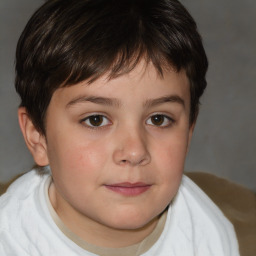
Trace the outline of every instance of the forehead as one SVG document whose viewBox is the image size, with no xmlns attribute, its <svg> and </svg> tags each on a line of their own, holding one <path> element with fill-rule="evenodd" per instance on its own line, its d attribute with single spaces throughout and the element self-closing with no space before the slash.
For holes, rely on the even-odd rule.
<svg viewBox="0 0 256 256">
<path fill-rule="evenodd" d="M 152 64 L 146 64 L 142 61 L 131 72 L 112 78 L 107 73 L 91 83 L 84 81 L 71 86 L 58 89 L 54 94 L 52 100 L 57 100 L 62 103 L 71 104 L 79 102 L 77 99 L 89 96 L 92 96 L 104 98 L 114 98 L 118 99 L 117 104 L 121 103 L 125 101 L 129 101 L 144 102 L 150 99 L 172 95 L 181 98 L 185 105 L 189 105 L 190 97 L 189 81 L 184 70 L 178 72 L 173 68 L 165 69 L 162 75 L 158 72 Z"/>
</svg>

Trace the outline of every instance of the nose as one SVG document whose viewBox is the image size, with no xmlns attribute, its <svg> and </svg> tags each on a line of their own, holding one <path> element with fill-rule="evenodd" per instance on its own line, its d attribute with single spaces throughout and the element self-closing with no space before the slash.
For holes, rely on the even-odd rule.
<svg viewBox="0 0 256 256">
<path fill-rule="evenodd" d="M 135 166 L 141 166 L 146 165 L 151 162 L 151 157 L 149 152 L 148 149 L 148 145 L 145 136 L 143 136 L 143 132 L 138 129 L 128 129 L 130 130 L 122 131 L 120 135 L 115 138 L 116 144 L 115 149 L 113 155 L 113 159 L 116 164 L 126 166 L 126 165 Z"/>
</svg>

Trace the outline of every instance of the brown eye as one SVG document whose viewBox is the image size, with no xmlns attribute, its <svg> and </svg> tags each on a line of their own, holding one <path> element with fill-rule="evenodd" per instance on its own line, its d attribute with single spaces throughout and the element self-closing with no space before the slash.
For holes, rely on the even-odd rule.
<svg viewBox="0 0 256 256">
<path fill-rule="evenodd" d="M 103 121 L 103 117 L 99 115 L 94 115 L 96 116 L 92 116 L 88 118 L 89 121 L 92 126 L 99 126 L 101 125 Z"/>
<path fill-rule="evenodd" d="M 172 124 L 173 120 L 169 117 L 161 114 L 157 114 L 152 116 L 146 121 L 147 124 L 155 126 L 163 127 L 167 127 Z"/>
<path fill-rule="evenodd" d="M 99 127 L 104 126 L 109 124 L 110 122 L 107 118 L 102 115 L 92 115 L 88 117 L 83 120 L 83 121 L 87 126 L 92 127 Z"/>
<path fill-rule="evenodd" d="M 161 126 L 163 124 L 165 117 L 162 115 L 154 115 L 156 116 L 152 116 L 151 119 L 152 124 L 156 125 L 157 126 Z"/>
</svg>

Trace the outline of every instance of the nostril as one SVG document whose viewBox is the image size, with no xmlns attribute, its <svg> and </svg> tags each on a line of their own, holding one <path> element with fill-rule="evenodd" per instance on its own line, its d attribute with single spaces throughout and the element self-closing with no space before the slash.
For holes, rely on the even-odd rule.
<svg viewBox="0 0 256 256">
<path fill-rule="evenodd" d="M 113 153 L 113 159 L 115 163 L 123 166 L 130 165 L 134 166 L 137 165 L 145 165 L 149 163 L 150 161 L 150 155 L 145 145 L 141 143 L 141 146 L 136 143 L 130 143 L 121 148 L 116 148 Z"/>
</svg>

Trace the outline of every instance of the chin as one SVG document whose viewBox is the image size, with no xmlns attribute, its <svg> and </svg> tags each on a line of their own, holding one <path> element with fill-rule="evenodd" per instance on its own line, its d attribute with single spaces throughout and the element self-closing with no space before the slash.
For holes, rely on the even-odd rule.
<svg viewBox="0 0 256 256">
<path fill-rule="evenodd" d="M 123 216 L 115 216 L 115 217 L 111 223 L 108 221 L 111 228 L 122 230 L 131 230 L 142 229 L 147 226 L 151 224 L 155 221 L 158 216 L 146 216 L 145 214 L 141 213 L 142 214 L 138 214 L 135 216 L 130 214 L 126 214 Z"/>
</svg>

